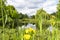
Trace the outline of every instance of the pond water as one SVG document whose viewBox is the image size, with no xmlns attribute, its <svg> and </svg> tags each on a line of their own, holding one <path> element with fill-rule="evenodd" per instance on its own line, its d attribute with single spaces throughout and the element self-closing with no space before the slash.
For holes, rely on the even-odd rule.
<svg viewBox="0 0 60 40">
<path fill-rule="evenodd" d="M 30 27 L 36 30 L 36 24 L 27 23 L 29 24 L 26 25 L 22 25 L 22 28 L 30 28 Z M 45 30 L 48 30 L 52 32 L 52 30 L 56 29 L 55 28 L 51 26 L 50 26 Z"/>
<path fill-rule="evenodd" d="M 36 25 L 34 24 L 29 23 L 26 25 L 22 25 L 22 28 L 30 28 L 30 27 L 34 29 L 36 29 Z"/>
<path fill-rule="evenodd" d="M 53 29 L 54 31 L 56 28 L 52 26 L 50 26 L 46 29 L 49 30 L 51 33 Z"/>
</svg>

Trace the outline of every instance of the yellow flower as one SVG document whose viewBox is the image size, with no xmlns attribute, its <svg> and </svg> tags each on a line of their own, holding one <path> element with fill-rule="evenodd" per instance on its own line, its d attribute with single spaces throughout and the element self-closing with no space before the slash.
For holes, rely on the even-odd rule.
<svg viewBox="0 0 60 40">
<path fill-rule="evenodd" d="M 29 33 L 29 30 L 27 29 L 26 28 L 25 33 Z"/>
<path fill-rule="evenodd" d="M 31 35 L 27 34 L 25 34 L 24 37 L 24 39 L 29 40 L 31 37 Z"/>
<path fill-rule="evenodd" d="M 33 33 L 37 32 L 35 31 L 37 30 L 33 30 Z"/>
<path fill-rule="evenodd" d="M 29 28 L 29 32 L 32 32 L 34 30 L 31 28 Z"/>
<path fill-rule="evenodd" d="M 30 28 L 28 29 L 27 30 L 26 28 L 25 33 L 31 33 L 31 32 L 35 33 L 36 31 L 34 29 Z"/>
</svg>

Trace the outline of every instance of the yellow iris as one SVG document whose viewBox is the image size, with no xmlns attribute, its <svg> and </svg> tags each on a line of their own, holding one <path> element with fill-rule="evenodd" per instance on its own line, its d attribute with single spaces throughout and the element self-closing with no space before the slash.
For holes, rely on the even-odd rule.
<svg viewBox="0 0 60 40">
<path fill-rule="evenodd" d="M 33 30 L 33 33 L 37 32 L 35 31 L 37 30 Z"/>
<path fill-rule="evenodd" d="M 25 34 L 24 37 L 25 40 L 29 40 L 31 37 L 31 35 L 27 34 Z"/>
<path fill-rule="evenodd" d="M 26 28 L 25 33 L 31 33 L 31 32 L 35 33 L 36 31 L 34 29 L 30 28 L 28 29 L 27 30 Z"/>
<path fill-rule="evenodd" d="M 27 29 L 26 28 L 25 33 L 29 33 L 29 30 Z"/>
<path fill-rule="evenodd" d="M 34 30 L 31 28 L 29 28 L 29 32 L 32 32 Z"/>
</svg>

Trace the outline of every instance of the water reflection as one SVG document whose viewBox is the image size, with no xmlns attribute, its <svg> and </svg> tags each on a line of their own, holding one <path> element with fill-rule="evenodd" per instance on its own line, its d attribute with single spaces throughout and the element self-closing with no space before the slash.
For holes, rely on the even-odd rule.
<svg viewBox="0 0 60 40">
<path fill-rule="evenodd" d="M 23 25 L 22 28 L 29 28 L 32 27 L 30 28 L 36 29 L 36 25 L 34 24 L 28 23 L 27 25 Z"/>
<path fill-rule="evenodd" d="M 49 30 L 51 33 L 53 29 L 54 31 L 56 28 L 52 26 L 50 26 L 46 29 Z"/>
</svg>

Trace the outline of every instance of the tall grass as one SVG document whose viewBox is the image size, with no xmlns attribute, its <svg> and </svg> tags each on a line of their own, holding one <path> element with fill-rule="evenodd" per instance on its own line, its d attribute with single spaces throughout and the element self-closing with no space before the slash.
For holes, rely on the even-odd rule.
<svg viewBox="0 0 60 40">
<path fill-rule="evenodd" d="M 36 33 L 31 35 L 30 33 L 28 34 L 32 36 L 31 37 L 29 40 L 60 40 L 60 31 L 57 29 L 51 32 L 49 30 L 45 31 L 43 29 L 43 33 L 41 35 L 38 29 L 37 31 L 36 32 Z M 4 40 L 24 40 L 24 38 L 25 30 L 21 29 L 17 30 L 18 29 L 12 29 L 4 28 L 4 35 L 3 37 L 2 34 L 3 35 L 2 31 L 3 31 L 2 29 L 0 29 L 1 33 L 0 34 L 0 39 L 3 40 L 3 38 L 4 37 Z"/>
</svg>

